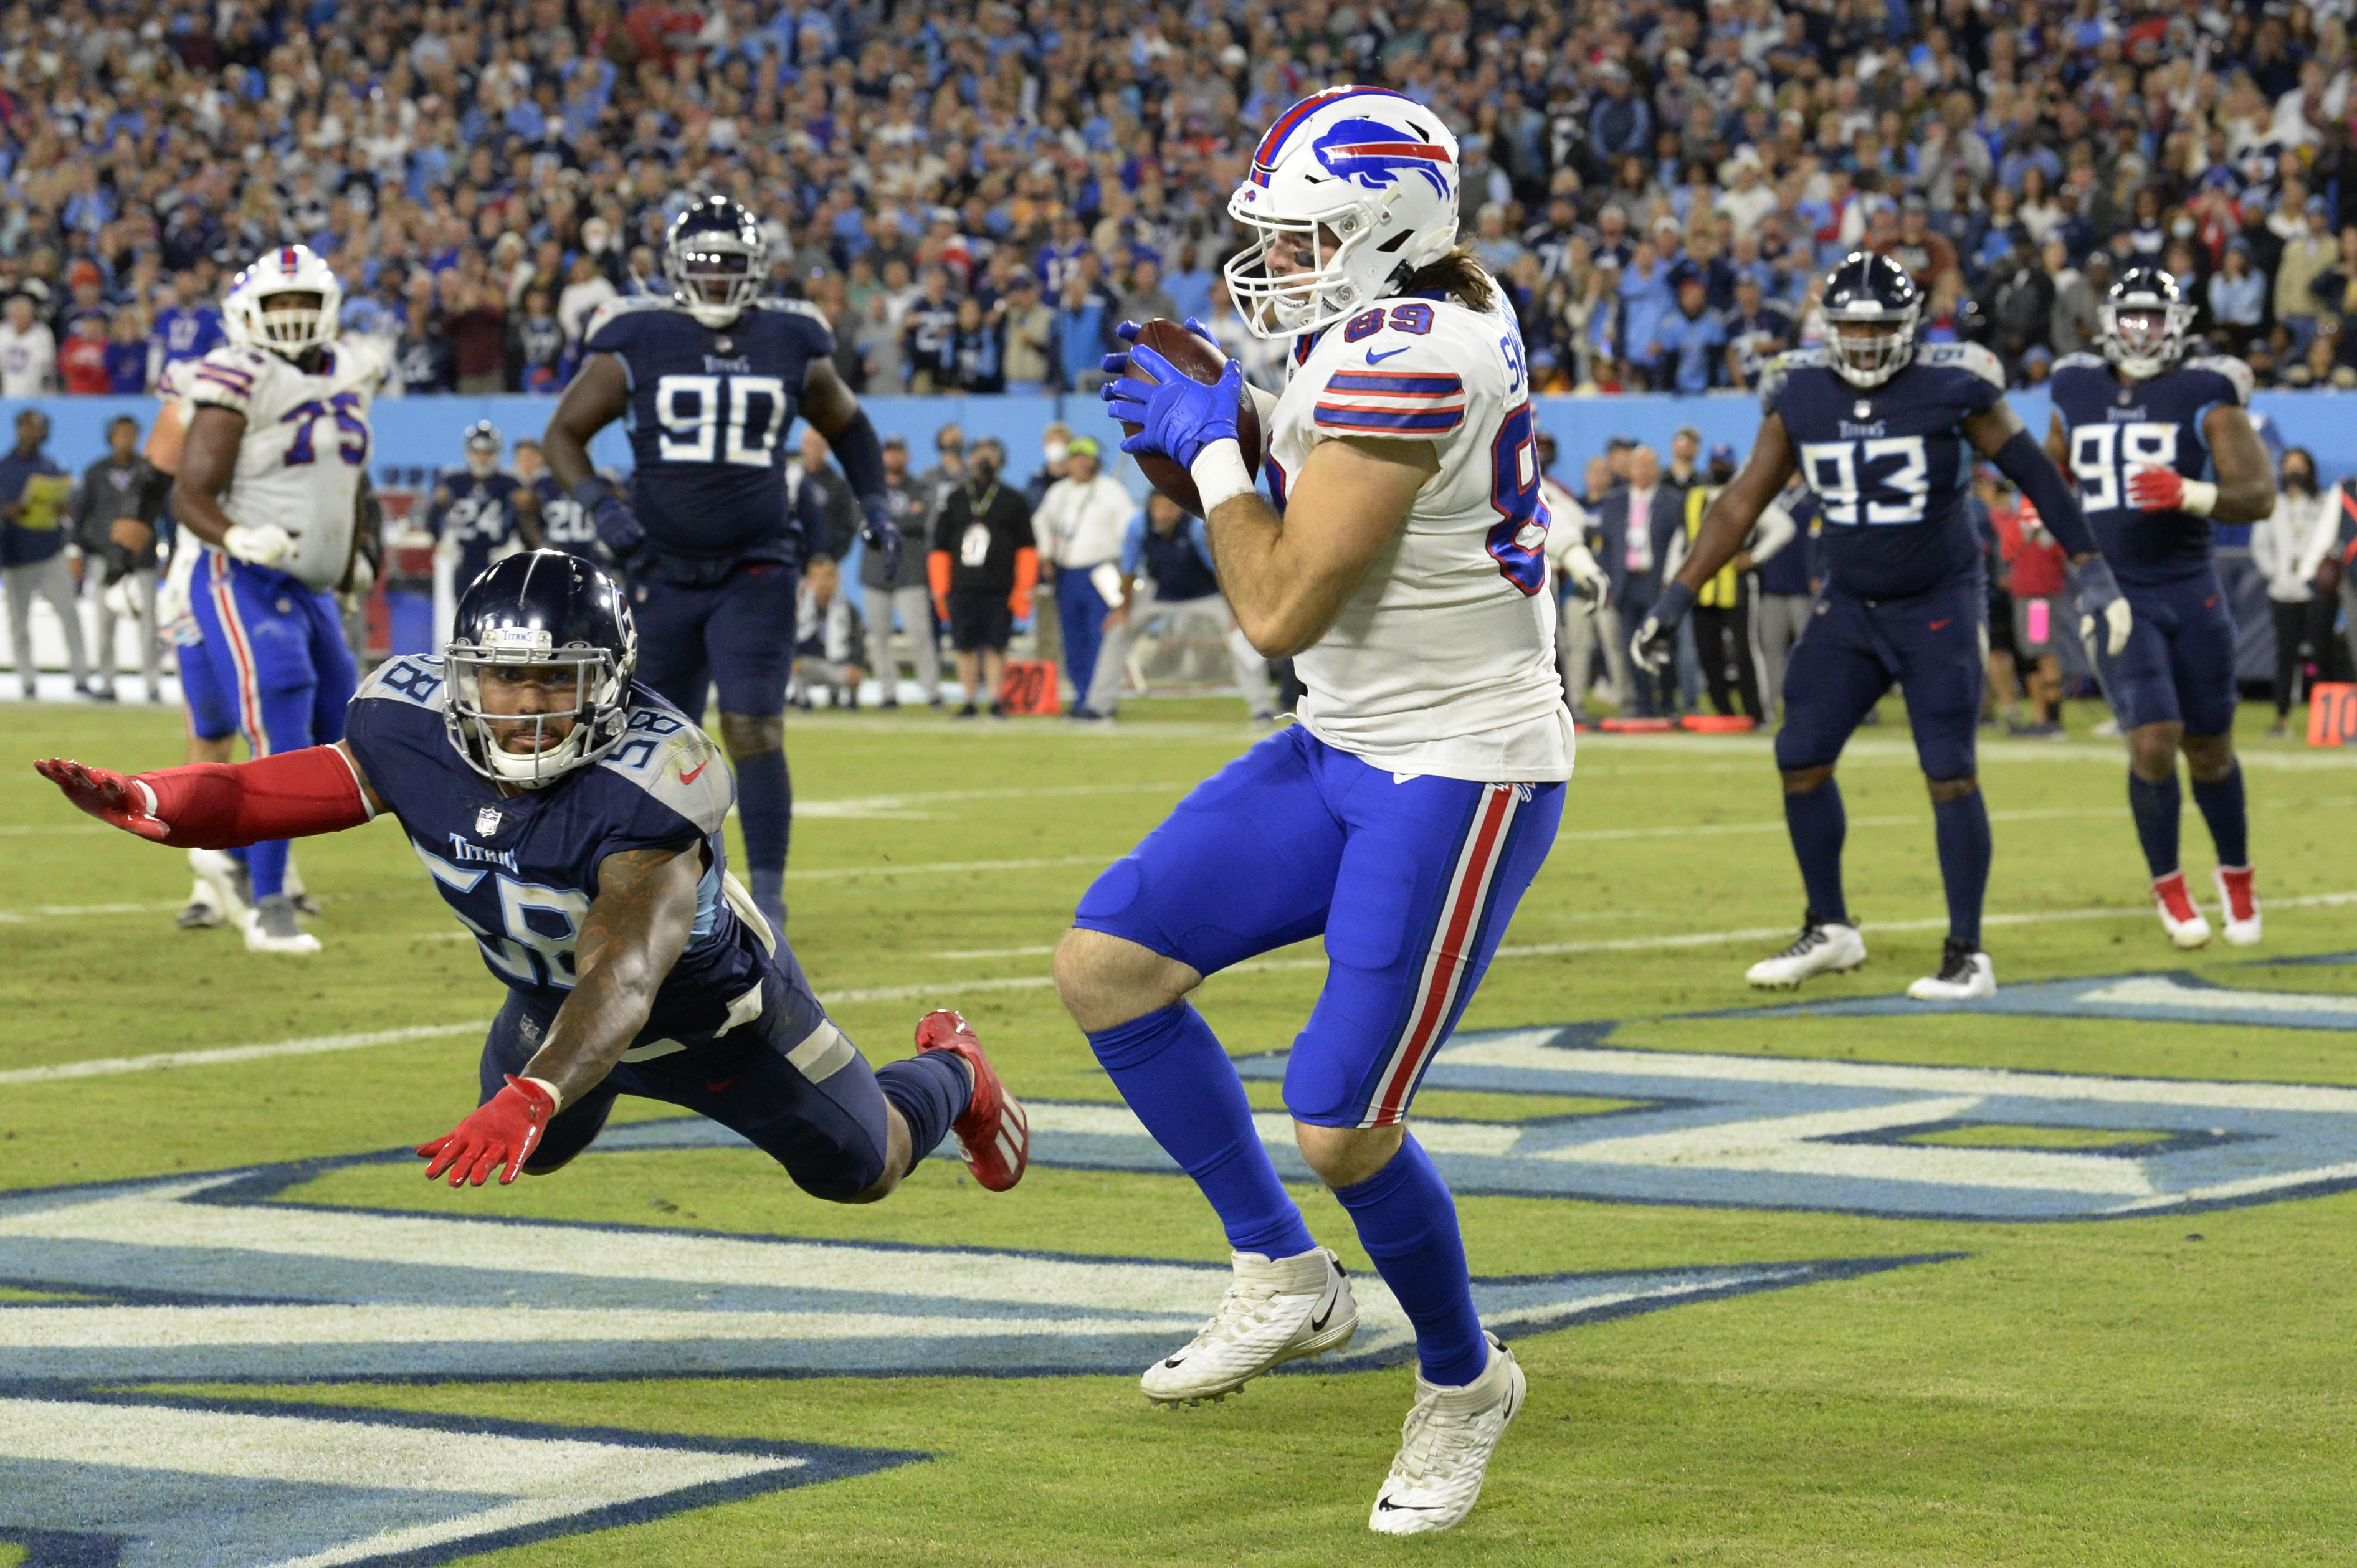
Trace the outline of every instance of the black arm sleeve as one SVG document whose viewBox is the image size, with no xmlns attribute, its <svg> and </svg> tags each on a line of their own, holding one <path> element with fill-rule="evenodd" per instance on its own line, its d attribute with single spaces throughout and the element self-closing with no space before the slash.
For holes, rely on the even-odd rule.
<svg viewBox="0 0 2357 1568">
<path fill-rule="evenodd" d="M 862 503 L 881 502 L 888 489 L 880 441 L 866 413 L 862 409 L 841 429 L 827 439 L 855 493 Z"/>
<path fill-rule="evenodd" d="M 2042 523 L 2072 560 L 2098 551 L 2077 499 L 2067 481 L 2027 429 L 2016 432 L 1993 456 L 1992 461 L 2035 508 Z"/>
</svg>

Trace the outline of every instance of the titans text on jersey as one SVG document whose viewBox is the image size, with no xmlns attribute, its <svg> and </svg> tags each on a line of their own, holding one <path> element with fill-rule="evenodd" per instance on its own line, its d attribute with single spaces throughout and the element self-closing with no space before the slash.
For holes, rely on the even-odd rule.
<svg viewBox="0 0 2357 1568">
<path fill-rule="evenodd" d="M 630 504 L 651 545 L 662 555 L 704 567 L 751 559 L 799 560 L 800 541 L 787 505 L 783 444 L 811 364 L 833 354 L 833 335 L 816 308 L 802 302 L 763 302 L 720 328 L 708 328 L 664 301 L 630 299 L 607 306 L 588 328 L 587 349 L 614 355 L 624 368 L 630 394 L 624 419 L 633 449 Z"/>
<path fill-rule="evenodd" d="M 1822 350 L 1795 350 L 1772 360 L 1760 383 L 1763 411 L 1781 416 L 1804 482 L 1821 503 L 1823 553 L 1828 578 L 1838 589 L 1865 600 L 1911 596 L 1980 571 L 1980 544 L 1964 502 L 1977 458 L 1961 424 L 2002 400 L 2005 378 L 1995 356 L 1975 344 L 1919 345 L 1912 362 L 1879 386 L 1861 390 L 1828 368 Z"/>
</svg>

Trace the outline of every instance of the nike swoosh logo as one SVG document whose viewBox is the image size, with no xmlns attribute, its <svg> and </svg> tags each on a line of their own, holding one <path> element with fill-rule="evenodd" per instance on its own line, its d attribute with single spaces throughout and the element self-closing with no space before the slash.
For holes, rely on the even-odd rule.
<svg viewBox="0 0 2357 1568">
<path fill-rule="evenodd" d="M 1379 1511 L 1436 1511 L 1441 1505 L 1402 1505 L 1394 1503 L 1386 1498 L 1379 1500 L 1378 1507 Z"/>
<path fill-rule="evenodd" d="M 1377 364 L 1387 359 L 1407 351 L 1407 347 L 1404 346 L 1380 354 L 1371 349 L 1366 353 L 1366 362 L 1371 365 Z"/>
<path fill-rule="evenodd" d="M 1182 1364 L 1184 1357 L 1173 1357 L 1166 1359 L 1164 1366 L 1175 1368 Z"/>
<path fill-rule="evenodd" d="M 1933 620 L 1929 623 L 1929 629 L 1937 632 L 1953 622 L 1954 617 Z"/>
<path fill-rule="evenodd" d="M 708 1092 L 716 1093 L 723 1092 L 740 1080 L 741 1075 L 716 1083 L 706 1081 L 705 1086 Z"/>
<path fill-rule="evenodd" d="M 1314 1332 L 1322 1332 L 1334 1312 L 1335 1299 L 1329 1296 L 1324 1304 L 1324 1310 L 1310 1321 L 1310 1326 Z"/>
<path fill-rule="evenodd" d="M 683 771 L 680 777 L 682 784 L 693 783 L 709 765 L 710 758 L 708 757 L 693 771 Z"/>
</svg>

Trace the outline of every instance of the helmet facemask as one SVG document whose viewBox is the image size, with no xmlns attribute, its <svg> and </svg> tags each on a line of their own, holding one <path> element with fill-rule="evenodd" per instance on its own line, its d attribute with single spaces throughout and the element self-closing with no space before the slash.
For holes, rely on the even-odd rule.
<svg viewBox="0 0 2357 1568">
<path fill-rule="evenodd" d="M 1265 195 L 1258 188 L 1245 187 L 1231 203 L 1231 215 L 1254 236 L 1253 242 L 1229 260 L 1222 270 L 1231 298 L 1248 328 L 1260 338 L 1278 339 L 1331 326 L 1379 296 L 1355 275 L 1352 263 L 1383 227 L 1356 204 L 1321 217 L 1279 217 L 1258 209 L 1244 209 L 1245 194 Z M 1295 270 L 1280 275 L 1267 270 L 1272 252 L 1288 252 Z"/>
<path fill-rule="evenodd" d="M 2193 314 L 2190 306 L 2157 298 L 2117 304 L 2107 301 L 2099 307 L 2100 336 L 2105 356 L 2123 373 L 2140 380 L 2156 376 L 2174 364 L 2183 353 L 2183 338 Z"/>
<path fill-rule="evenodd" d="M 1919 307 L 1911 305 L 1900 313 L 1859 307 L 1826 311 L 1824 349 L 1828 366 L 1850 384 L 1864 389 L 1886 383 L 1911 360 Z"/>
<path fill-rule="evenodd" d="M 526 789 L 540 789 L 611 752 L 624 733 L 628 678 L 609 650 L 579 643 L 556 649 L 546 630 L 522 627 L 495 628 L 482 642 L 454 640 L 446 647 L 445 666 L 449 687 L 448 725 L 458 751 L 477 772 L 498 782 Z M 486 687 L 546 687 L 550 705 L 538 711 L 497 711 L 486 703 Z M 521 751 L 503 743 L 521 737 L 530 744 Z M 529 668 L 544 678 L 528 682 L 519 678 Z"/>
<path fill-rule="evenodd" d="M 665 259 L 676 302 L 704 326 L 716 328 L 728 326 L 758 299 L 764 280 L 761 274 L 763 258 L 738 238 L 716 232 L 701 232 L 687 237 Z"/>
</svg>

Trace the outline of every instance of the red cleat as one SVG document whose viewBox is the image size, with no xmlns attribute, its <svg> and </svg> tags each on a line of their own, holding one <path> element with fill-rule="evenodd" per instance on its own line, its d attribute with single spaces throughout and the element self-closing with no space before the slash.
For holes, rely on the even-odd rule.
<svg viewBox="0 0 2357 1568">
<path fill-rule="evenodd" d="M 952 1125 L 971 1174 L 981 1186 L 991 1191 L 1007 1191 L 1020 1181 L 1028 1162 L 1028 1118 L 1022 1105 L 1006 1091 L 967 1022 L 956 1012 L 944 1009 L 927 1014 L 916 1026 L 915 1043 L 919 1051 L 950 1050 L 967 1062 L 974 1081 L 968 1108 Z"/>
</svg>

